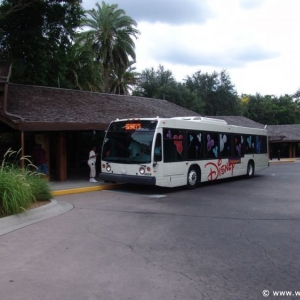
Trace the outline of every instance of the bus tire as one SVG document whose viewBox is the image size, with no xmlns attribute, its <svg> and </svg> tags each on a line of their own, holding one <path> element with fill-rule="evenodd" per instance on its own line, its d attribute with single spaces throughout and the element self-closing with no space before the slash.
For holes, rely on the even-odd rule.
<svg viewBox="0 0 300 300">
<path fill-rule="evenodd" d="M 199 170 L 195 167 L 191 167 L 188 172 L 187 179 L 187 185 L 188 189 L 192 189 L 196 188 L 200 181 L 200 174 Z"/>
<path fill-rule="evenodd" d="M 249 161 L 247 167 L 247 177 L 250 178 L 254 177 L 255 170 L 254 163 L 253 161 Z"/>
</svg>

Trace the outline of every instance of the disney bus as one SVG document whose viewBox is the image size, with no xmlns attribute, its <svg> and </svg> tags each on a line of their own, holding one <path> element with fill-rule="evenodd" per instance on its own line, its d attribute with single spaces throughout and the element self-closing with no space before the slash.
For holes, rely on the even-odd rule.
<svg viewBox="0 0 300 300">
<path fill-rule="evenodd" d="M 254 176 L 255 172 L 269 167 L 268 150 L 268 138 L 266 129 L 250 128 L 231 125 L 220 119 L 200 117 L 190 117 L 160 118 L 152 118 L 118 119 L 110 123 L 104 139 L 101 157 L 101 168 L 100 179 L 110 182 L 119 182 L 161 186 L 166 187 L 176 187 L 185 185 L 189 188 L 194 188 L 203 182 L 244 175 L 250 178 Z"/>
</svg>

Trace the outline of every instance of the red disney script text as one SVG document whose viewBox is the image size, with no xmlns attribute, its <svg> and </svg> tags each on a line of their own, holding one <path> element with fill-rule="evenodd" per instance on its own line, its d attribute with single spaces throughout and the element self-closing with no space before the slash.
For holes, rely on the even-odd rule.
<svg viewBox="0 0 300 300">
<path fill-rule="evenodd" d="M 222 159 L 219 159 L 217 163 L 209 162 L 205 165 L 205 169 L 208 166 L 210 166 L 210 171 L 208 175 L 208 180 L 210 181 L 218 179 L 220 177 L 226 173 L 230 171 L 231 171 L 231 175 L 233 175 L 233 171 L 235 166 L 235 164 L 229 160 L 224 164 L 222 164 Z"/>
</svg>

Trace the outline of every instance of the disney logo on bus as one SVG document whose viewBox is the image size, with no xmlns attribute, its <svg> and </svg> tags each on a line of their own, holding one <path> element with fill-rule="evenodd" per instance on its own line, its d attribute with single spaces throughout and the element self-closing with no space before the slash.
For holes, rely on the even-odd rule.
<svg viewBox="0 0 300 300">
<path fill-rule="evenodd" d="M 233 172 L 235 165 L 236 161 L 234 160 L 229 160 L 224 164 L 222 164 L 222 159 L 219 159 L 217 163 L 211 162 L 207 162 L 209 163 L 205 164 L 205 168 L 208 167 L 210 167 L 210 171 L 208 175 L 208 179 L 209 181 L 216 180 L 223 175 L 228 172 L 231 172 L 231 176 L 233 176 Z"/>
</svg>

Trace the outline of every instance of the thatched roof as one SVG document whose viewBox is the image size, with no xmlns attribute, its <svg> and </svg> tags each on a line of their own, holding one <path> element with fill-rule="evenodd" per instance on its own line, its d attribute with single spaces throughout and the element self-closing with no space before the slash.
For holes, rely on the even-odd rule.
<svg viewBox="0 0 300 300">
<path fill-rule="evenodd" d="M 270 133 L 270 141 L 290 142 L 294 142 L 296 141 L 300 142 L 300 124 L 291 124 L 289 125 L 270 125 L 268 126 L 268 130 Z"/>
<path fill-rule="evenodd" d="M 32 131 L 74 130 L 104 130 L 113 119 L 120 118 L 163 117 L 195 116 L 199 116 L 199 114 L 175 104 L 164 100 L 139 97 L 81 91 L 47 87 L 12 84 L 8 83 L 10 68 L 10 62 L 0 62 L 0 85 L 3 87 L 0 90 L 0 123 L 4 124 L 17 130 Z M 300 141 L 300 124 L 293 125 L 269 125 L 268 129 L 270 141 L 284 141 L 291 142 Z M 243 116 L 213 116 L 211 117 L 225 120 L 228 124 L 256 128 L 263 128 L 264 125 L 253 121 Z M 5 112 L 4 92 L 4 85 L 8 85 L 8 90 L 6 108 Z"/>
<path fill-rule="evenodd" d="M 260 128 L 260 129 L 264 128 L 264 125 L 263 125 L 245 117 L 241 116 L 209 116 L 212 118 L 216 118 L 224 120 L 228 123 L 227 124 L 239 126 L 254 128 Z"/>
<path fill-rule="evenodd" d="M 15 129 L 28 131 L 57 130 L 97 130 L 106 129 L 109 123 L 116 118 L 161 117 L 200 116 L 197 113 L 165 100 L 110 94 L 98 93 L 55 88 L 24 85 L 8 84 L 7 111 L 14 116 L 3 116 L 2 119 L 8 119 L 16 124 Z M 21 121 L 16 116 L 20 116 L 25 121 Z M 0 112 L 3 110 L 0 103 Z"/>
</svg>

